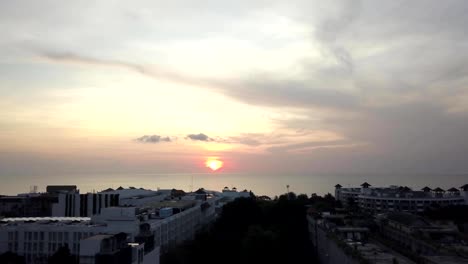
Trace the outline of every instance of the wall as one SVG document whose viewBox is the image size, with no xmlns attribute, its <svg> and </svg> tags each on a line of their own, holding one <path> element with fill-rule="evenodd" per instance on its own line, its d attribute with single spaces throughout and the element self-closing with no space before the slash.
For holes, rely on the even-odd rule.
<svg viewBox="0 0 468 264">
<path fill-rule="evenodd" d="M 159 264 L 160 262 L 160 248 L 158 247 L 157 246 L 154 250 L 144 256 L 144 258 L 142 264 Z"/>
</svg>

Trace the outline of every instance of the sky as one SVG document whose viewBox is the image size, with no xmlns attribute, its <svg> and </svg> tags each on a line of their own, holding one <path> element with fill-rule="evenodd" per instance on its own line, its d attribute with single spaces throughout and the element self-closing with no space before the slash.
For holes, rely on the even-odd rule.
<svg viewBox="0 0 468 264">
<path fill-rule="evenodd" d="M 133 172 L 175 173 L 206 172 L 206 158 L 218 158 L 224 162 L 223 172 L 241 173 L 340 174 L 462 174 L 468 171 L 468 1 L 310 1 L 209 1 L 116 1 L 17 1 L 0 1 L 0 176 L 20 180 L 29 175 L 58 175 Z"/>
</svg>

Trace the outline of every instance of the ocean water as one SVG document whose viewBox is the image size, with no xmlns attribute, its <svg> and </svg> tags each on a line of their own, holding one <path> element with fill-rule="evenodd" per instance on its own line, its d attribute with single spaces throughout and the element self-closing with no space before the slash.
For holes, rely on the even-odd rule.
<svg viewBox="0 0 468 264">
<path fill-rule="evenodd" d="M 77 185 L 81 192 L 87 192 L 100 191 L 108 188 L 129 187 L 156 189 L 182 189 L 186 191 L 195 190 L 202 187 L 206 189 L 220 191 L 226 186 L 230 188 L 235 187 L 240 191 L 245 189 L 253 192 L 257 195 L 267 195 L 272 197 L 285 193 L 289 184 L 289 190 L 298 194 L 302 193 L 309 194 L 316 193 L 322 195 L 328 193 L 334 193 L 334 185 L 338 183 L 345 187 L 350 186 L 357 186 L 366 181 L 375 186 L 403 185 L 418 189 L 425 186 L 446 188 L 457 187 L 468 183 L 468 174 L 439 175 L 433 174 L 395 175 L 373 174 L 309 175 L 261 174 L 237 173 L 225 173 L 215 172 L 213 173 L 175 173 L 171 174 L 145 173 L 124 173 L 48 176 L 8 176 L 0 175 L 0 194 L 9 195 L 29 192 L 31 186 L 37 186 L 40 192 L 44 192 L 47 185 Z"/>
</svg>

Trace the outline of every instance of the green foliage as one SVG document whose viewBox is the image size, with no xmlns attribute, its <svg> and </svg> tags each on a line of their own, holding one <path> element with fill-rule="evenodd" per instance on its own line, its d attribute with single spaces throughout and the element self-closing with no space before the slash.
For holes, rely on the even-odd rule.
<svg viewBox="0 0 468 264">
<path fill-rule="evenodd" d="M 74 256 L 72 255 L 71 254 L 67 244 L 66 246 L 61 247 L 49 258 L 48 263 L 51 264 L 64 264 L 62 263 L 72 264 L 76 263 L 76 260 Z"/>
<path fill-rule="evenodd" d="M 22 257 L 12 252 L 6 252 L 2 254 L 0 254 L 0 263 L 5 264 L 24 264 L 25 262 L 25 261 L 24 257 Z"/>
<path fill-rule="evenodd" d="M 209 230 L 198 235 L 195 240 L 178 247 L 161 257 L 161 264 L 212 263 L 224 263 L 228 264 L 249 263 L 267 263 L 271 264 L 280 263 L 313 263 L 312 246 L 309 242 L 306 217 L 306 206 L 309 202 L 308 199 L 300 198 L 290 194 L 288 199 L 288 195 L 283 195 L 275 201 L 271 201 L 249 198 L 239 198 L 225 206 L 219 218 Z"/>
</svg>

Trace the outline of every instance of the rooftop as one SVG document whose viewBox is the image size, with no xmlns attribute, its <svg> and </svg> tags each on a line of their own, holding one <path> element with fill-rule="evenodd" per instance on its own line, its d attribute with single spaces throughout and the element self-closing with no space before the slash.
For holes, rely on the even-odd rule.
<svg viewBox="0 0 468 264">
<path fill-rule="evenodd" d="M 160 208 L 170 207 L 175 208 L 179 208 L 184 209 L 192 207 L 196 204 L 196 202 L 192 200 L 172 200 L 168 201 L 164 201 L 149 203 L 148 205 L 149 207 Z"/>
<path fill-rule="evenodd" d="M 42 221 L 57 222 L 82 222 L 89 221 L 92 219 L 88 217 L 16 217 L 14 218 L 6 218 L 0 219 L 0 222 L 38 222 Z"/>
<path fill-rule="evenodd" d="M 394 212 L 396 213 L 391 213 L 387 214 L 387 219 L 400 223 L 407 226 L 418 227 L 426 227 L 431 225 L 428 221 L 421 217 L 413 214 L 400 212 Z"/>
<path fill-rule="evenodd" d="M 77 190 L 77 186 L 75 185 L 48 185 L 46 188 L 46 192 L 49 193 L 66 192 L 76 191 Z"/>
<path fill-rule="evenodd" d="M 95 235 L 84 239 L 85 240 L 101 240 L 109 238 L 111 238 L 115 235 L 109 235 L 101 234 L 97 234 L 99 235 Z"/>
<path fill-rule="evenodd" d="M 438 187 L 432 190 L 428 187 L 423 188 L 421 191 L 416 191 L 406 186 L 391 186 L 389 187 L 379 187 L 367 188 L 368 192 L 364 193 L 361 193 L 361 188 L 341 188 L 345 192 L 354 192 L 359 193 L 363 196 L 370 196 L 388 198 L 410 198 L 435 199 L 448 198 L 446 199 L 460 198 L 458 189 L 451 188 L 447 194 L 443 194 L 445 191 Z M 443 196 L 437 197 L 432 193 L 436 193 Z"/>
</svg>

